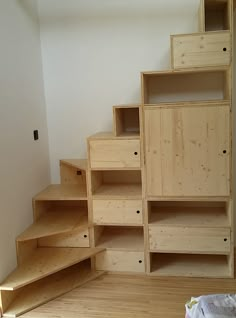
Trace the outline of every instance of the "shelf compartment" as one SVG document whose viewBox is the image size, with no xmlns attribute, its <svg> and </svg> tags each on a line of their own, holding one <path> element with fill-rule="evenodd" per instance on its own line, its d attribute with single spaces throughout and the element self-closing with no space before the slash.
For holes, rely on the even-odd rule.
<svg viewBox="0 0 236 318">
<path fill-rule="evenodd" d="M 104 139 L 98 140 L 100 139 L 93 139 L 90 136 L 88 144 L 89 146 L 89 151 L 90 163 L 91 169 L 121 169 L 119 168 L 126 169 L 140 169 L 140 140 L 136 139 L 122 139 L 124 140 L 118 139 L 117 140 L 111 139 L 104 140 Z"/>
<path fill-rule="evenodd" d="M 232 213 L 230 204 L 227 202 L 219 202 L 197 201 L 190 201 L 192 202 L 184 201 L 148 201 L 148 221 L 150 225 L 169 226 L 204 227 L 215 227 L 219 228 L 226 227 L 230 227 L 231 219 L 231 215 Z"/>
<path fill-rule="evenodd" d="M 112 170 L 114 171 L 91 171 L 92 195 L 94 199 L 141 199 L 142 197 L 141 175 L 141 171 L 129 170 L 116 170 L 118 171 Z"/>
<path fill-rule="evenodd" d="M 23 263 L 4 280 L 0 286 L 0 290 L 15 290 L 50 275 L 55 273 L 91 257 L 104 250 L 105 249 L 99 248 L 37 248 L 25 262 Z"/>
<path fill-rule="evenodd" d="M 129 251 L 144 251 L 144 242 L 143 227 L 138 227 L 104 226 L 94 226 L 95 246 L 99 248 L 105 248 L 110 250 Z"/>
<path fill-rule="evenodd" d="M 203 255 L 177 254 L 155 253 L 151 253 L 150 257 L 151 263 L 151 271 L 150 275 L 157 276 L 179 276 L 190 277 L 221 278 L 232 277 L 233 274 L 230 270 L 229 261 L 229 257 L 224 255 Z"/>
<path fill-rule="evenodd" d="M 52 184 L 45 189 L 34 197 L 34 200 L 39 201 L 45 201 L 49 200 L 50 201 L 55 200 L 53 201 L 64 200 L 86 200 L 87 198 L 87 193 L 86 186 L 71 184 Z"/>
<path fill-rule="evenodd" d="M 21 289 L 14 291 L 1 291 L 1 296 L 2 306 L 4 317 L 16 317 L 20 315 L 61 295 L 68 292 L 73 289 L 82 285 L 91 280 L 95 279 L 103 274 L 103 272 L 95 272 L 91 270 L 91 265 L 90 260 L 86 260 L 81 263 L 72 266 L 57 273 L 21 288 Z"/>
<path fill-rule="evenodd" d="M 113 272 L 139 273 L 144 273 L 145 269 L 144 252 L 134 251 L 121 251 L 107 250 L 103 252 L 96 256 L 96 268 L 97 270 L 101 270 Z"/>
<path fill-rule="evenodd" d="M 231 7 L 230 0 L 217 1 L 215 0 L 205 0 L 204 10 L 205 30 L 206 31 L 230 30 L 231 28 L 232 21 L 231 20 Z"/>
<path fill-rule="evenodd" d="M 182 227 L 150 225 L 149 228 L 149 237 L 150 251 L 153 252 L 183 253 L 213 254 L 222 255 L 229 255 L 231 251 L 231 241 L 230 228 L 212 228 L 190 227 Z"/>
<path fill-rule="evenodd" d="M 220 68 L 203 68 L 173 71 L 147 72 L 142 72 L 142 97 L 144 106 L 153 105 L 164 103 L 189 102 L 194 101 L 217 100 L 219 101 L 224 100 L 230 100 L 231 94 L 227 79 L 230 71 L 227 67 L 222 67 Z"/>
<path fill-rule="evenodd" d="M 75 184 L 81 186 L 83 189 L 86 188 L 86 175 L 88 167 L 87 160 L 88 159 L 63 159 L 65 160 L 60 160 L 60 174 L 61 184 Z"/>
<path fill-rule="evenodd" d="M 227 65 L 229 66 L 231 62 L 231 35 L 229 31 L 220 32 L 198 33 L 193 34 L 173 35 L 171 37 L 171 54 L 172 68 L 177 69 L 182 69 L 186 68 L 197 67 Z"/>
<path fill-rule="evenodd" d="M 83 231 L 88 227 L 88 213 L 87 208 L 82 208 L 78 206 L 59 206 L 53 205 L 45 212 L 26 230 L 22 234 L 18 236 L 17 241 L 22 241 L 35 239 L 64 233 L 74 231 L 72 230 Z"/>
<path fill-rule="evenodd" d="M 92 200 L 93 209 L 92 207 L 93 213 L 93 220 L 94 224 L 101 225 L 143 225 L 142 200 Z"/>
<path fill-rule="evenodd" d="M 140 120 L 139 109 L 140 105 L 122 105 L 118 106 L 114 106 L 113 109 L 113 131 L 115 136 L 135 136 L 140 135 Z"/>
</svg>

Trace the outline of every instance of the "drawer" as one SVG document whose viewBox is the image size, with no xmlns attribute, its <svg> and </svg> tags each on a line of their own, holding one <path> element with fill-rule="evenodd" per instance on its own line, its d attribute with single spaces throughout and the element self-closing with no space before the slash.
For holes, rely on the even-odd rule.
<svg viewBox="0 0 236 318">
<path fill-rule="evenodd" d="M 140 168 L 140 140 L 90 140 L 89 142 L 90 156 L 91 168 Z"/>
<path fill-rule="evenodd" d="M 38 239 L 38 245 L 42 247 L 88 247 L 90 246 L 89 241 L 89 231 L 90 230 L 86 229 L 82 231 L 75 230 L 71 232 L 52 236 Z"/>
<path fill-rule="evenodd" d="M 176 69 L 195 67 L 213 66 L 222 65 L 229 65 L 231 61 L 231 37 L 229 32 L 225 31 L 226 32 L 203 33 L 187 35 L 173 35 L 171 38 L 172 68 Z"/>
<path fill-rule="evenodd" d="M 224 228 L 193 228 L 189 227 L 153 226 L 149 226 L 149 242 L 151 251 L 166 252 L 185 252 L 217 254 L 230 254 L 230 229 Z"/>
<path fill-rule="evenodd" d="M 142 200 L 93 200 L 93 222 L 96 224 L 110 224 L 110 225 L 114 224 L 137 225 L 143 225 Z"/>
<path fill-rule="evenodd" d="M 96 255 L 96 269 L 99 270 L 113 271 L 120 272 L 145 272 L 144 252 L 122 251 L 107 250 L 105 251 L 100 253 Z"/>
</svg>

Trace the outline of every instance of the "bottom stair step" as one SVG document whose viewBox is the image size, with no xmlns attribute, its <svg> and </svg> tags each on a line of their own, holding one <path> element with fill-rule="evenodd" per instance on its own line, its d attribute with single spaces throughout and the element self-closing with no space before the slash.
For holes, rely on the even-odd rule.
<svg viewBox="0 0 236 318">
<path fill-rule="evenodd" d="M 80 263 L 37 281 L 32 283 L 17 290 L 13 291 L 2 291 L 1 296 L 3 307 L 3 317 L 16 317 L 63 294 L 85 283 L 98 277 L 105 272 L 98 271 L 100 272 L 95 272 L 91 270 L 91 263 L 90 258 Z"/>
</svg>

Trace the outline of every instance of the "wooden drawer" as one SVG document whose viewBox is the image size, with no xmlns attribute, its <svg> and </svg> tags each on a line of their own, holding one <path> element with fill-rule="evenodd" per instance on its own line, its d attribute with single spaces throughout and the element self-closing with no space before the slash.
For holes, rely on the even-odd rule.
<svg viewBox="0 0 236 318">
<path fill-rule="evenodd" d="M 149 226 L 149 242 L 151 251 L 166 252 L 185 252 L 217 254 L 230 254 L 230 229 L 224 228 L 195 228 L 190 227 L 154 226 Z"/>
<path fill-rule="evenodd" d="M 226 31 L 224 32 L 204 33 L 180 35 L 173 35 L 171 38 L 172 67 L 175 69 L 194 67 L 215 66 L 220 65 L 229 65 L 231 61 L 231 36 L 229 32 Z"/>
<path fill-rule="evenodd" d="M 142 200 L 93 200 L 93 222 L 96 224 L 110 224 L 110 225 L 114 224 L 135 225 L 139 225 L 143 224 L 142 204 Z"/>
<path fill-rule="evenodd" d="M 140 140 L 90 140 L 89 142 L 90 156 L 91 168 L 140 168 Z"/>
<path fill-rule="evenodd" d="M 122 272 L 145 272 L 144 252 L 132 251 L 121 251 L 107 250 L 103 252 L 102 252 L 97 255 L 96 256 L 96 269 L 99 270 L 113 271 Z"/>
<path fill-rule="evenodd" d="M 88 247 L 90 246 L 89 241 L 89 231 L 90 230 L 86 229 L 82 231 L 75 230 L 71 232 L 63 234 L 60 234 L 48 237 L 38 239 L 38 245 L 42 247 Z"/>
</svg>

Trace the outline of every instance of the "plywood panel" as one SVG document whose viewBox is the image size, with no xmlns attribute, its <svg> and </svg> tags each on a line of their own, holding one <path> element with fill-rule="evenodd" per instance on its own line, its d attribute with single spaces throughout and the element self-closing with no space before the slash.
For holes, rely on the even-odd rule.
<svg viewBox="0 0 236 318">
<path fill-rule="evenodd" d="M 146 149 L 145 149 L 147 173 L 147 192 L 149 196 L 227 196 L 230 192 L 229 175 L 230 177 L 230 158 L 231 154 L 230 143 L 230 111 L 228 106 L 216 106 L 214 107 L 181 107 L 173 109 L 165 108 L 145 111 L 145 139 Z"/>
<path fill-rule="evenodd" d="M 172 59 L 173 63 L 172 68 L 179 69 L 193 67 L 215 66 L 218 65 L 230 65 L 231 59 L 231 36 L 230 32 L 224 31 L 226 32 L 214 32 L 194 34 L 176 35 L 171 36 Z"/>
</svg>

